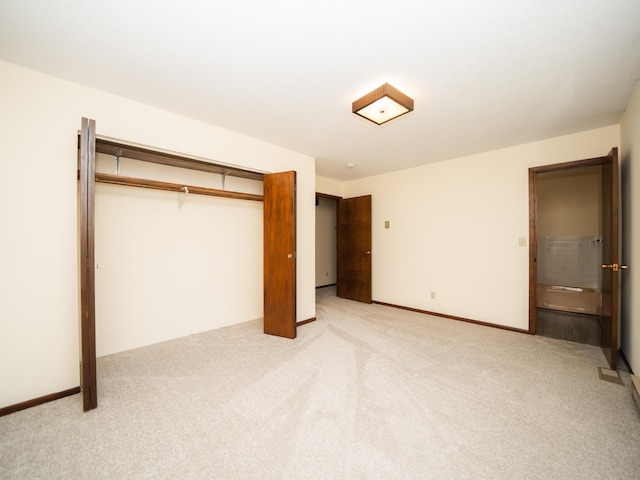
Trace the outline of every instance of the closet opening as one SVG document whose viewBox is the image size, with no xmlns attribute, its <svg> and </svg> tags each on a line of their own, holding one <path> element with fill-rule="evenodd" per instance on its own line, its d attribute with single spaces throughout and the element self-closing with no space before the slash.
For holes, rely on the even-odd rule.
<svg viewBox="0 0 640 480">
<path fill-rule="evenodd" d="M 84 411 L 97 408 L 96 335 L 110 343 L 105 349 L 112 353 L 235 323 L 240 319 L 255 319 L 262 315 L 264 333 L 289 338 L 296 337 L 296 171 L 270 173 L 250 170 L 96 136 L 95 121 L 83 117 L 79 139 L 79 196 L 81 384 Z M 96 330 L 96 303 L 102 319 L 108 317 L 112 322 L 101 322 Z M 104 260 L 101 266 L 96 254 L 96 230 L 101 233 L 97 252 Z M 96 301 L 96 284 L 107 286 Z M 96 184 L 101 184 L 99 194 L 101 202 L 96 202 Z"/>
</svg>

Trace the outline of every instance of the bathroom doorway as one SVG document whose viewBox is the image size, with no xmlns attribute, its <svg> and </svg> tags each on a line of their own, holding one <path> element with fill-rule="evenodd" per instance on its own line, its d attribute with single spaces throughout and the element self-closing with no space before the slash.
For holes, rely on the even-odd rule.
<svg viewBox="0 0 640 480">
<path fill-rule="evenodd" d="M 561 339 L 601 346 L 612 369 L 617 367 L 618 305 L 618 198 L 617 149 L 613 149 L 609 156 L 529 169 L 530 206 L 530 332 Z"/>
<path fill-rule="evenodd" d="M 537 174 L 537 276 L 536 299 L 537 313 L 536 334 L 545 336 L 600 346 L 602 333 L 600 324 L 602 273 L 602 225 L 601 187 L 602 166 L 598 165 L 543 172 Z"/>
</svg>

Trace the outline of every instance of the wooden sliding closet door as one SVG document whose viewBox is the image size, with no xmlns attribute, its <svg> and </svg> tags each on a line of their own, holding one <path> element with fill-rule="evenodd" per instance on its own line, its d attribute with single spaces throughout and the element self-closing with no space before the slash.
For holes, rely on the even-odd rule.
<svg viewBox="0 0 640 480">
<path fill-rule="evenodd" d="M 83 395 L 83 409 L 86 411 L 97 408 L 96 344 L 95 327 L 95 260 L 94 256 L 95 170 L 96 138 L 95 121 L 83 117 L 80 140 L 80 213 L 81 219 L 80 246 L 81 254 L 80 263 L 81 305 L 81 384 Z"/>
<path fill-rule="evenodd" d="M 264 317 L 264 333 L 289 338 L 296 338 L 296 330 L 296 171 L 290 171 L 264 175 Z"/>
</svg>

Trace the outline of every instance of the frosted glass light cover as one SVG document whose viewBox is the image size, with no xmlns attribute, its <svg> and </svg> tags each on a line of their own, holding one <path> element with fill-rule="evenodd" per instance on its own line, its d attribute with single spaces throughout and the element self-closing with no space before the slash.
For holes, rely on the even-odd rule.
<svg viewBox="0 0 640 480">
<path fill-rule="evenodd" d="M 386 96 L 359 110 L 357 113 L 362 116 L 378 124 L 384 123 L 396 117 L 408 112 L 409 110 L 403 106 L 397 103 L 387 96 Z"/>
</svg>

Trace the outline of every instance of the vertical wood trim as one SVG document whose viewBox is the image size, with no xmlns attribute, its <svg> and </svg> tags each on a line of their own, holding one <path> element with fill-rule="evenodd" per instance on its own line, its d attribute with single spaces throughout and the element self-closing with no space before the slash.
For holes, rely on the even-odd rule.
<svg viewBox="0 0 640 480">
<path fill-rule="evenodd" d="M 536 305 L 537 273 L 537 236 L 536 232 L 537 228 L 537 190 L 536 173 L 529 168 L 529 334 L 535 334 L 537 326 Z"/>
<path fill-rule="evenodd" d="M 620 264 L 619 253 L 619 188 L 618 165 L 618 148 L 613 148 L 609 153 L 604 164 L 603 173 L 603 180 L 608 181 L 608 190 L 602 190 L 610 196 L 603 204 L 611 206 L 609 212 L 603 212 L 603 219 L 608 219 L 607 228 L 610 228 L 610 249 L 611 259 L 603 263 Z M 620 271 L 605 270 L 605 275 L 611 275 L 610 318 L 603 319 L 608 325 L 602 331 L 608 330 L 609 337 L 603 340 L 603 349 L 612 370 L 617 370 L 618 331 L 619 319 L 619 283 Z M 609 170 L 604 175 L 604 169 Z"/>
<path fill-rule="evenodd" d="M 80 165 L 80 227 L 81 257 L 80 261 L 81 301 L 81 347 L 82 367 L 81 384 L 83 391 L 83 409 L 86 411 L 97 408 L 96 346 L 95 333 L 95 269 L 94 242 L 95 222 L 94 218 L 95 210 L 95 121 L 83 117 L 81 132 Z"/>
</svg>

